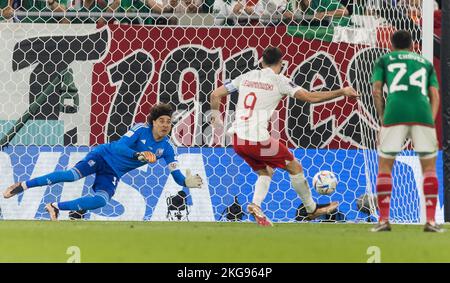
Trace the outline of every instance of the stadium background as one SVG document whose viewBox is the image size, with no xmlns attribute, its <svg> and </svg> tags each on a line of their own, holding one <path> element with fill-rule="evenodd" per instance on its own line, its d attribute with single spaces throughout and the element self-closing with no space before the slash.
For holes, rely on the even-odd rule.
<svg viewBox="0 0 450 283">
<path fill-rule="evenodd" d="M 161 101 L 170 102 L 178 111 L 171 140 L 178 146 L 182 168 L 191 168 L 203 176 L 207 189 L 189 192 L 190 221 L 220 221 L 223 210 L 232 203 L 236 195 L 242 205 L 250 201 L 256 176 L 233 152 L 225 135 L 213 136 L 207 123 L 208 97 L 212 90 L 224 80 L 257 67 L 260 55 L 264 47 L 270 44 L 278 46 L 285 52 L 286 72 L 297 84 L 309 89 L 335 89 L 349 84 L 364 93 L 369 89 L 370 67 L 375 59 L 386 51 L 388 38 L 393 28 L 378 29 L 355 42 L 338 42 L 339 30 L 315 30 L 314 35 L 287 27 L 197 27 L 108 25 L 94 24 L 69 25 L 1 23 L 0 30 L 3 39 L 0 45 L 0 74 L 3 79 L 1 122 L 1 133 L 5 133 L 51 81 L 61 88 L 50 93 L 47 102 L 0 154 L 0 187 L 54 170 L 68 168 L 83 156 L 91 146 L 116 139 L 127 131 L 133 122 L 144 122 L 151 106 Z M 309 181 L 319 169 L 333 170 L 339 177 L 340 183 L 336 193 L 329 197 L 314 195 L 319 201 L 339 200 L 342 204 L 339 209 L 348 221 L 367 221 L 367 215 L 359 213 L 356 207 L 356 198 L 367 191 L 367 178 L 363 148 L 374 149 L 374 140 L 364 140 L 363 131 L 373 137 L 377 127 L 371 99 L 367 96 L 358 104 L 345 100 L 313 106 L 283 100 L 288 112 L 280 105 L 276 128 L 271 131 L 288 145 L 303 162 Z M 167 197 L 176 193 L 180 189 L 168 175 L 168 171 L 162 163 L 154 166 L 145 166 L 123 177 L 113 201 L 107 207 L 89 214 L 87 218 L 101 220 L 167 220 Z M 3 219 L 32 219 L 49 218 L 44 211 L 44 202 L 69 199 L 88 193 L 92 177 L 74 183 L 35 189 L 13 201 L 0 200 Z M 265 204 L 269 217 L 276 221 L 293 221 L 300 202 L 289 185 L 287 175 L 277 173 Z M 419 222 L 419 198 L 415 190 L 421 179 L 415 171 L 416 162 L 405 153 L 396 177 L 412 180 L 411 192 L 397 191 L 399 200 L 406 193 L 411 201 L 395 204 L 393 209 L 398 221 Z M 232 120 L 233 100 L 221 108 L 227 111 L 227 128 Z M 442 220 L 443 189 L 441 187 L 438 219 Z M 441 154 L 437 165 L 442 169 Z M 437 173 L 442 184 L 442 170 Z M 354 70 L 365 70 L 362 76 Z M 439 66 L 439 59 L 435 58 L 435 66 Z M 439 138 L 441 129 L 439 119 L 438 124 Z"/>
</svg>

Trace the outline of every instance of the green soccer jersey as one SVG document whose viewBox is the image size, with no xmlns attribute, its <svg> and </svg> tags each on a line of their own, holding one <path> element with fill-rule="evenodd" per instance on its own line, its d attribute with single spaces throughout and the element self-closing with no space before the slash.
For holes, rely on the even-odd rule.
<svg viewBox="0 0 450 283">
<path fill-rule="evenodd" d="M 384 125 L 407 124 L 418 124 L 434 126 L 434 121 L 428 95 L 428 90 L 430 86 L 439 88 L 439 85 L 434 67 L 430 62 L 420 55 L 409 51 L 393 51 L 379 58 L 375 65 L 372 78 L 372 82 L 380 81 L 387 86 L 388 90 L 384 114 Z"/>
</svg>

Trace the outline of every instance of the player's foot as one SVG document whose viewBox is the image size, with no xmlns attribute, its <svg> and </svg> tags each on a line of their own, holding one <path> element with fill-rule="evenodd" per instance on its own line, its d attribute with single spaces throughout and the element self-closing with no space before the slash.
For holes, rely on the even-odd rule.
<svg viewBox="0 0 450 283">
<path fill-rule="evenodd" d="M 76 211 L 70 211 L 69 214 L 69 219 L 71 220 L 84 219 L 85 213 L 86 215 L 87 210 L 78 210 Z"/>
<path fill-rule="evenodd" d="M 441 226 L 435 223 L 433 223 L 427 222 L 424 227 L 424 232 L 436 232 L 441 233 L 445 231 Z"/>
<path fill-rule="evenodd" d="M 52 221 L 56 221 L 58 219 L 59 213 L 59 209 L 55 207 L 52 203 L 50 203 L 46 205 L 45 208 L 48 212 L 50 214 L 50 218 Z"/>
<path fill-rule="evenodd" d="M 21 182 L 18 182 L 8 187 L 3 193 L 4 198 L 8 199 L 24 191 L 24 189 Z"/>
<path fill-rule="evenodd" d="M 273 226 L 273 224 L 264 214 L 259 206 L 253 203 L 250 203 L 247 207 L 248 212 L 252 215 L 253 215 L 258 225 L 263 226 Z"/>
<path fill-rule="evenodd" d="M 389 222 L 387 221 L 383 222 L 380 222 L 373 227 L 370 231 L 373 232 L 384 232 L 391 231 L 391 227 Z"/>
<path fill-rule="evenodd" d="M 320 216 L 328 214 L 332 214 L 337 208 L 339 204 L 339 202 L 332 202 L 328 204 L 317 204 L 316 207 L 315 211 L 311 213 L 308 213 L 307 220 L 312 220 L 317 218 Z"/>
</svg>

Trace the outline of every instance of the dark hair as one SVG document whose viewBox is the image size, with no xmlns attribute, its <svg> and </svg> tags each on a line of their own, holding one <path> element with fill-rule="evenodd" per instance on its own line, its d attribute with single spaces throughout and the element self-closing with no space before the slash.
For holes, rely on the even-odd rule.
<svg viewBox="0 0 450 283">
<path fill-rule="evenodd" d="M 272 47 L 268 47 L 263 51 L 262 58 L 263 56 L 263 61 L 266 65 L 270 66 L 276 64 L 281 61 L 282 57 L 282 53 L 280 49 L 276 47 L 274 47 L 270 46 Z"/>
<path fill-rule="evenodd" d="M 172 108 L 169 104 L 162 103 L 157 105 L 156 105 L 151 109 L 149 117 L 149 123 L 151 123 L 157 119 L 161 116 L 166 115 L 170 117 L 171 117 L 173 113 L 173 109 Z"/>
<path fill-rule="evenodd" d="M 391 38 L 391 42 L 395 50 L 396 49 L 409 49 L 412 45 L 412 37 L 410 32 L 405 30 L 398 30 L 393 34 Z"/>
</svg>

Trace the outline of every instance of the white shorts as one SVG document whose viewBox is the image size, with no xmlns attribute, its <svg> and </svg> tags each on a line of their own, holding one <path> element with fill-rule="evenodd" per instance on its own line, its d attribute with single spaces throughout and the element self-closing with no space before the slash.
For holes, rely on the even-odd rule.
<svg viewBox="0 0 450 283">
<path fill-rule="evenodd" d="M 414 150 L 419 156 L 421 158 L 425 159 L 437 156 L 438 150 L 438 143 L 435 128 L 419 125 L 393 125 L 395 126 L 382 127 L 379 136 L 378 153 L 380 157 L 394 159 L 397 154 L 401 152 L 403 146 L 408 138 L 411 138 Z"/>
</svg>

